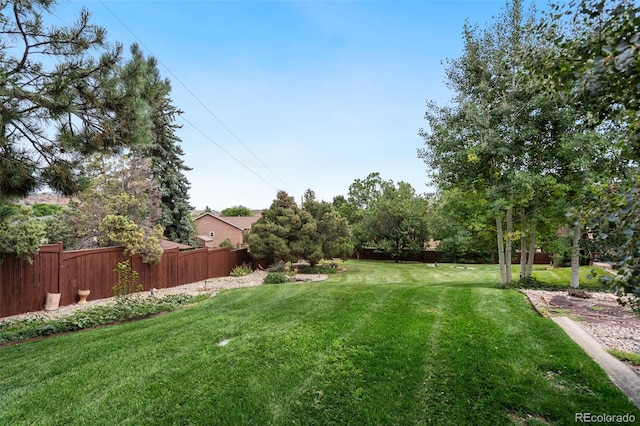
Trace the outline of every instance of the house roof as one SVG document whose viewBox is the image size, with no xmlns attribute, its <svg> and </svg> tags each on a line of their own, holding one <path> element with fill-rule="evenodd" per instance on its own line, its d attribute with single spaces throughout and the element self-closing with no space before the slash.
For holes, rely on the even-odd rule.
<svg viewBox="0 0 640 426">
<path fill-rule="evenodd" d="M 208 215 L 209 216 L 223 222 L 236 228 L 244 231 L 250 229 L 252 224 L 258 220 L 261 216 L 238 216 L 222 217 L 209 213 L 205 213 L 194 219 L 197 221 L 201 218 Z"/>
<path fill-rule="evenodd" d="M 215 240 L 215 239 L 207 235 L 197 235 L 196 239 L 197 238 L 201 240 L 206 242 Z"/>
<path fill-rule="evenodd" d="M 165 250 L 177 248 L 181 250 L 191 249 L 192 247 L 188 245 L 164 239 L 163 238 L 160 242 L 161 247 Z"/>
</svg>

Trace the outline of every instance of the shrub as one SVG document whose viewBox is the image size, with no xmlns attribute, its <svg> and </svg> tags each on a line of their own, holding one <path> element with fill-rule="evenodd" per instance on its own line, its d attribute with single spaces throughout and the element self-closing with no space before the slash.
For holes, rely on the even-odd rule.
<svg viewBox="0 0 640 426">
<path fill-rule="evenodd" d="M 137 282 L 139 274 L 130 266 L 129 260 L 122 262 L 118 262 L 117 266 L 114 270 L 117 275 L 117 283 L 112 289 L 114 296 L 118 299 L 122 298 L 137 292 L 142 291 L 142 285 Z"/>
<path fill-rule="evenodd" d="M 263 284 L 279 284 L 291 282 L 291 278 L 286 274 L 283 272 L 271 272 L 263 279 Z"/>
<path fill-rule="evenodd" d="M 102 306 L 97 306 L 77 311 L 68 316 L 51 319 L 44 317 L 38 317 L 25 319 L 0 321 L 0 344 L 7 342 L 71 331 L 145 317 L 162 312 L 170 311 L 182 306 L 198 302 L 207 299 L 208 295 L 200 295 L 196 296 L 181 294 L 177 295 L 170 295 L 160 298 L 121 298 L 118 302 Z"/>
<path fill-rule="evenodd" d="M 247 266 L 243 265 L 241 266 L 237 266 L 233 268 L 230 274 L 231 276 L 236 277 L 245 276 L 250 274 L 253 272 L 251 268 Z"/>
<path fill-rule="evenodd" d="M 313 267 L 305 265 L 299 266 L 299 272 L 306 274 L 334 274 L 338 272 L 338 267 L 334 264 L 329 265 L 328 263 L 324 265 L 317 265 Z"/>
<path fill-rule="evenodd" d="M 287 265 L 285 261 L 280 260 L 280 261 L 275 262 L 269 266 L 268 271 L 269 272 L 285 272 Z"/>
<path fill-rule="evenodd" d="M 228 238 L 227 238 L 219 244 L 219 247 L 227 247 L 234 248 L 234 246 L 230 239 Z"/>
</svg>

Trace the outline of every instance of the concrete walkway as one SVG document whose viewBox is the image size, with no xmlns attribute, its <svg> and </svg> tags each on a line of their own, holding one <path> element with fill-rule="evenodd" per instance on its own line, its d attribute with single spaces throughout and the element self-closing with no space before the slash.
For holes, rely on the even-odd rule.
<svg viewBox="0 0 640 426">
<path fill-rule="evenodd" d="M 552 320 L 562 327 L 565 332 L 578 344 L 582 347 L 584 351 L 600 365 L 605 371 L 614 384 L 620 388 L 640 410 L 640 374 L 635 370 L 605 351 L 602 345 L 574 321 L 567 317 L 552 317 Z"/>
</svg>

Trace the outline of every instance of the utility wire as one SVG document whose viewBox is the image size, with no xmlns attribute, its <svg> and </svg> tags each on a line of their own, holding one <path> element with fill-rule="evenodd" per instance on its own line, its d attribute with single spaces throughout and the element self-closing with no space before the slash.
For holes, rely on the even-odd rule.
<svg viewBox="0 0 640 426">
<path fill-rule="evenodd" d="M 279 188 L 277 188 L 272 184 L 259 175 L 253 170 L 225 149 L 213 139 L 203 131 L 197 127 L 192 123 L 183 117 L 181 117 L 185 122 L 191 126 L 208 140 L 218 147 L 221 150 L 230 157 L 237 162 L 247 170 L 265 183 L 270 186 L 278 192 Z"/>
<path fill-rule="evenodd" d="M 206 111 L 239 143 L 266 169 L 288 188 L 286 182 L 278 175 L 253 152 L 232 130 L 227 127 L 207 105 L 203 103 L 193 91 L 184 83 L 180 79 L 173 71 L 156 56 L 153 52 L 104 2 L 103 0 L 98 0 L 102 5 L 140 44 L 157 59 L 157 60 L 169 73 Z M 204 135 L 224 152 L 248 170 L 265 182 L 275 188 L 272 184 L 268 182 L 235 157 L 233 156 L 212 139 L 181 116 L 184 121 L 188 123 L 198 131 Z"/>
</svg>

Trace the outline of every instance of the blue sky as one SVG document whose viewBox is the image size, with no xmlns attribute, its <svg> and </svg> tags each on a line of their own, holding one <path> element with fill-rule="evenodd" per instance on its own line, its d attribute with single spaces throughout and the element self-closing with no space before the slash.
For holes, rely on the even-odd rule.
<svg viewBox="0 0 640 426">
<path fill-rule="evenodd" d="M 306 189 L 314 189 L 318 198 L 330 201 L 336 195 L 347 195 L 350 183 L 378 171 L 383 179 L 408 182 L 419 192 L 430 192 L 426 168 L 415 152 L 423 145 L 417 131 L 426 124 L 423 119 L 427 99 L 446 104 L 451 96 L 445 85 L 445 59 L 458 57 L 462 51 L 462 30 L 465 20 L 483 26 L 502 11 L 504 0 L 486 1 L 159 1 L 70 1 L 63 1 L 53 10 L 58 19 L 70 24 L 83 5 L 92 13 L 92 23 L 106 27 L 109 41 L 120 41 L 126 48 L 133 43 L 141 44 L 146 54 L 160 60 L 160 73 L 171 80 L 173 104 L 185 112 L 176 122 L 184 127 L 179 131 L 186 164 L 194 170 L 185 173 L 191 184 L 190 201 L 197 208 L 221 209 L 238 204 L 257 209 L 268 207 L 280 188 L 299 200 Z"/>
</svg>

